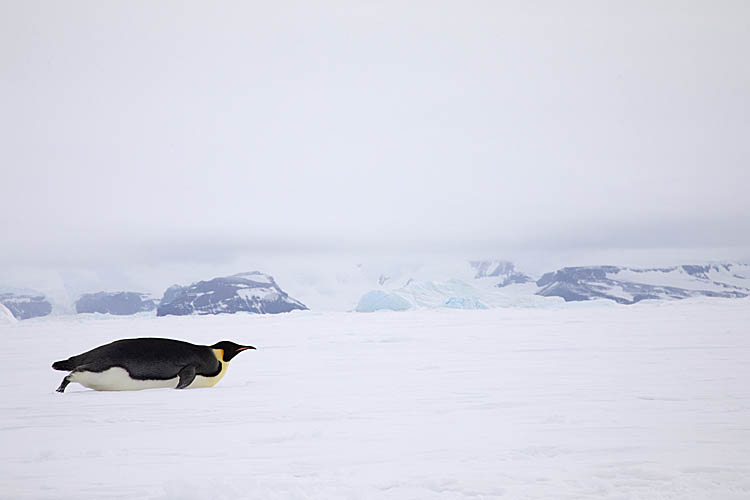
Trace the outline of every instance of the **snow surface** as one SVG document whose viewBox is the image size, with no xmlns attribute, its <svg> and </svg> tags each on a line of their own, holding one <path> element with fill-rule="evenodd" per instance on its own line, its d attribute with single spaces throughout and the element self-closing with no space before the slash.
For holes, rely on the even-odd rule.
<svg viewBox="0 0 750 500">
<path fill-rule="evenodd" d="M 246 300 L 251 300 L 255 297 L 264 300 L 274 300 L 280 296 L 274 288 L 258 287 L 253 288 L 241 288 L 237 290 L 236 294 Z"/>
<path fill-rule="evenodd" d="M 257 283 L 274 284 L 274 279 L 270 275 L 257 271 L 253 271 L 249 272 L 238 273 L 231 276 L 231 277 L 247 279 Z"/>
<path fill-rule="evenodd" d="M 376 499 L 748 499 L 750 490 L 750 299 L 700 299 L 621 306 L 607 301 L 566 304 L 544 309 L 420 310 L 366 314 L 301 311 L 281 315 L 153 316 L 114 317 L 97 315 L 45 317 L 0 326 L 2 375 L 0 382 L 0 498 L 25 499 Z M 209 389 L 99 393 L 71 384 L 65 394 L 54 393 L 64 373 L 50 370 L 50 363 L 121 337 L 162 336 L 209 344 L 225 338 L 259 347 L 237 356 L 219 386 Z"/>
</svg>

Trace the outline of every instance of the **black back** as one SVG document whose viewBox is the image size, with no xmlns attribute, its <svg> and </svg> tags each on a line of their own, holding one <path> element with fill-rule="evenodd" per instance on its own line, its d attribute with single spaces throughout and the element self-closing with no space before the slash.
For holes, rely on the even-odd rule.
<svg viewBox="0 0 750 500">
<path fill-rule="evenodd" d="M 221 371 L 221 364 L 216 358 L 211 347 L 193 344 L 177 340 L 158 338 L 135 338 L 115 341 L 70 358 L 64 364 L 66 369 L 73 370 L 78 368 L 99 373 L 113 367 L 121 367 L 128 371 L 132 378 L 141 380 L 154 379 L 164 380 L 176 377 L 182 368 L 195 365 L 196 375 L 215 376 Z"/>
</svg>

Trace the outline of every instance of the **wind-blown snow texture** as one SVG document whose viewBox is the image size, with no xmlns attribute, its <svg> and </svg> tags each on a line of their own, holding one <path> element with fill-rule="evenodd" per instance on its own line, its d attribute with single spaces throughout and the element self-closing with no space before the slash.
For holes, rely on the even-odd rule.
<svg viewBox="0 0 750 500">
<path fill-rule="evenodd" d="M 648 499 L 659 498 L 740 500 L 750 497 L 750 306 L 750 299 L 701 299 L 622 306 L 606 301 L 556 305 L 548 309 L 453 310 L 388 312 L 370 314 L 295 312 L 285 315 L 236 315 L 168 317 L 48 317 L 1 326 L 3 376 L 0 380 L 0 497 L 18 499 L 353 499 Z M 64 395 L 53 392 L 63 374 L 49 369 L 51 362 L 118 338 L 150 335 L 176 338 L 207 344 L 226 338 L 260 348 L 236 357 L 220 385 L 211 389 L 97 393 L 72 384 Z"/>
</svg>

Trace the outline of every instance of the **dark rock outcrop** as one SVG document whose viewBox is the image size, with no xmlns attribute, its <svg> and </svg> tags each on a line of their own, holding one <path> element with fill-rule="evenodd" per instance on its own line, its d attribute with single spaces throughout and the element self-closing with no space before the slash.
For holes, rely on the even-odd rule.
<svg viewBox="0 0 750 500">
<path fill-rule="evenodd" d="M 43 295 L 33 294 L 21 294 L 6 292 L 0 294 L 0 301 L 13 315 L 17 319 L 22 320 L 37 317 L 48 316 L 52 311 L 52 305 Z"/>
<path fill-rule="evenodd" d="M 198 282 L 184 287 L 175 285 L 167 289 L 157 308 L 157 316 L 197 314 L 201 315 L 246 312 L 261 314 L 271 314 L 308 309 L 305 305 L 291 297 L 279 287 L 271 276 L 257 272 L 250 272 Z"/>
<path fill-rule="evenodd" d="M 131 315 L 141 312 L 154 310 L 156 307 L 156 300 L 145 294 L 134 292 L 97 292 L 99 293 L 83 294 L 75 303 L 75 308 L 77 313 L 97 313 L 119 315 Z"/>
</svg>

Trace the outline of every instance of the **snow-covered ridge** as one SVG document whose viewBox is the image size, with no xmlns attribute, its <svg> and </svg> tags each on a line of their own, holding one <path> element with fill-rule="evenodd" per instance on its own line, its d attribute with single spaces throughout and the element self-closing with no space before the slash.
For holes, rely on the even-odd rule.
<svg viewBox="0 0 750 500">
<path fill-rule="evenodd" d="M 157 316 L 173 315 L 234 313 L 242 311 L 261 314 L 273 314 L 295 310 L 307 310 L 306 306 L 299 301 L 291 297 L 279 287 L 271 276 L 260 272 L 238 273 L 231 276 L 214 278 L 207 281 L 202 281 L 186 286 L 175 285 L 167 289 L 157 308 Z"/>
<path fill-rule="evenodd" d="M 531 277 L 525 273 L 519 272 L 515 269 L 515 265 L 511 261 L 497 260 L 483 260 L 481 261 L 470 261 L 470 265 L 476 272 L 474 279 L 487 278 L 498 278 L 497 287 L 502 287 L 514 284 L 520 284 L 534 281 Z"/>
<path fill-rule="evenodd" d="M 577 301 L 603 298 L 626 304 L 631 304 L 648 299 L 672 300 L 698 296 L 737 298 L 750 296 L 750 266 L 743 264 L 714 264 L 701 266 L 695 265 L 686 265 L 664 268 L 647 268 L 643 269 L 612 266 L 600 266 L 568 267 L 543 275 L 536 283 L 540 288 L 538 295 L 549 297 L 554 296 L 560 297 L 567 301 Z"/>
<path fill-rule="evenodd" d="M 257 271 L 253 271 L 249 272 L 238 273 L 231 276 L 234 278 L 240 278 L 245 279 L 251 281 L 255 283 L 263 283 L 271 285 L 275 284 L 273 277 L 264 273 Z"/>
</svg>

